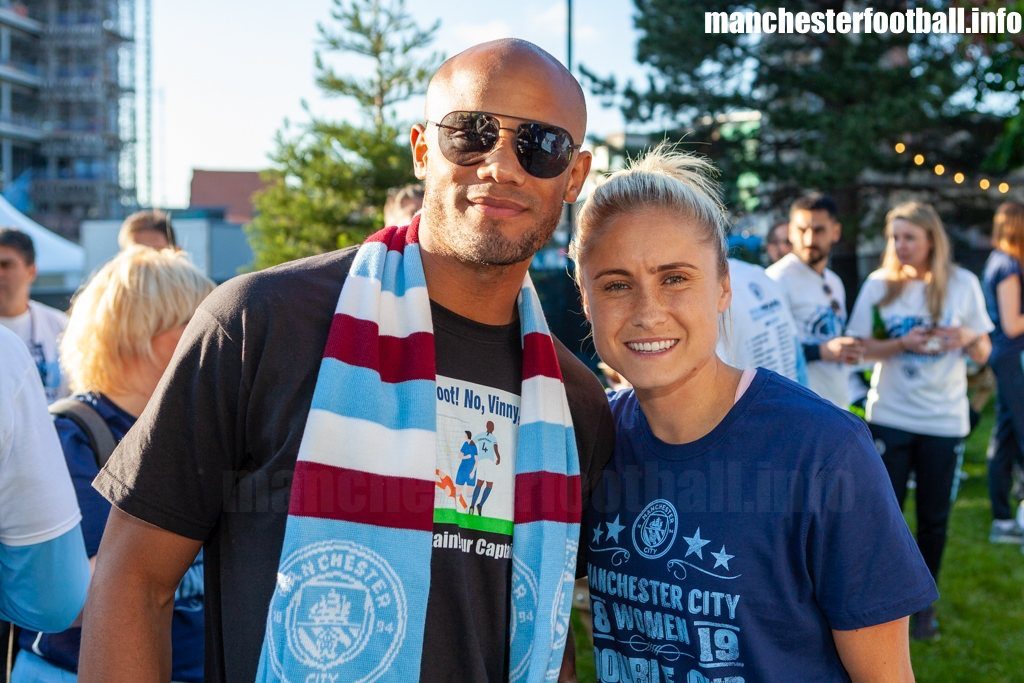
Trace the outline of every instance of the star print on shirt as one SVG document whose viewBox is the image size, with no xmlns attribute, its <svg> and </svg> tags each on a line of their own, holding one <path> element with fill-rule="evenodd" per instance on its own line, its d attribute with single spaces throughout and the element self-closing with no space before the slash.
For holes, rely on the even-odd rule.
<svg viewBox="0 0 1024 683">
<path fill-rule="evenodd" d="M 594 534 L 592 543 L 596 545 L 600 542 L 601 533 L 600 524 L 599 523 L 594 530 Z"/>
<path fill-rule="evenodd" d="M 700 529 L 698 527 L 695 533 L 692 537 L 683 537 L 688 545 L 688 549 L 684 555 L 684 558 L 689 556 L 691 554 L 696 554 L 698 558 L 703 559 L 702 548 L 711 542 L 709 540 L 705 540 L 700 537 Z"/>
<path fill-rule="evenodd" d="M 619 523 L 620 517 L 618 514 L 614 520 L 614 521 L 606 523 L 607 530 L 606 539 L 610 540 L 613 539 L 617 543 L 619 542 L 618 535 L 625 527 Z"/>
<path fill-rule="evenodd" d="M 723 565 L 726 570 L 730 570 L 728 562 L 736 556 L 727 554 L 723 545 L 721 549 L 718 553 L 712 552 L 711 555 L 716 561 L 713 569 Z"/>
</svg>

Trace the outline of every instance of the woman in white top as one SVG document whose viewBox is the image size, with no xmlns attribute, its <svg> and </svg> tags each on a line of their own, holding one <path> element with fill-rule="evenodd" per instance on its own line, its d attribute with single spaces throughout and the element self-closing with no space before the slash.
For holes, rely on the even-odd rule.
<svg viewBox="0 0 1024 683">
<path fill-rule="evenodd" d="M 886 216 L 887 245 L 881 268 L 869 275 L 858 296 L 846 333 L 865 339 L 865 357 L 876 361 L 866 407 L 867 419 L 901 506 L 906 496 L 908 475 L 914 471 L 916 479 L 917 542 L 932 574 L 937 580 L 947 531 L 947 525 L 965 437 L 969 430 L 965 355 L 984 365 L 992 348 L 987 333 L 993 329 L 977 277 L 952 263 L 948 238 L 935 208 L 921 202 L 906 202 L 895 207 Z M 912 637 L 923 639 L 935 637 L 938 626 L 931 606 L 912 619 Z"/>
</svg>

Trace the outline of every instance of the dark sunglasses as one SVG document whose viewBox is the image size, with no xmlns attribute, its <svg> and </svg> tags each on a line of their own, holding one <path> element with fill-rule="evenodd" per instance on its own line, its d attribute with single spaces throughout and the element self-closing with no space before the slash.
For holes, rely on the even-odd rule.
<svg viewBox="0 0 1024 683">
<path fill-rule="evenodd" d="M 538 122 L 524 122 L 513 128 L 501 127 L 498 115 L 486 112 L 454 111 L 444 116 L 440 122 L 428 121 L 439 129 L 439 146 L 444 157 L 456 165 L 465 166 L 475 165 L 484 159 L 497 145 L 501 129 L 514 132 L 516 157 L 525 171 L 535 177 L 547 179 L 560 175 L 570 166 L 574 152 L 582 146 L 575 145 L 569 132 L 556 126 Z"/>
</svg>

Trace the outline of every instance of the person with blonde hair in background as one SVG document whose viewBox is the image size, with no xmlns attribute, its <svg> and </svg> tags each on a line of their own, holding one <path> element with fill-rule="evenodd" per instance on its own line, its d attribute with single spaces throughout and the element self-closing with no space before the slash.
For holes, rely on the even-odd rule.
<svg viewBox="0 0 1024 683">
<path fill-rule="evenodd" d="M 409 224 L 414 216 L 422 209 L 424 190 L 422 183 L 414 183 L 403 186 L 389 189 L 383 212 L 384 226 L 399 226 Z"/>
<path fill-rule="evenodd" d="M 947 533 L 947 526 L 963 454 L 963 440 L 970 430 L 965 357 L 984 365 L 991 349 L 988 332 L 992 330 L 978 278 L 952 262 L 949 241 L 937 212 L 929 204 L 913 201 L 897 205 L 885 216 L 887 244 L 881 267 L 869 275 L 859 294 L 846 333 L 864 340 L 866 358 L 876 361 L 866 404 L 866 418 L 901 507 L 906 497 L 909 474 L 913 471 L 916 481 L 917 542 L 936 582 Z M 931 605 L 912 618 L 912 637 L 923 640 L 934 638 L 939 631 L 934 609 Z"/>
<path fill-rule="evenodd" d="M 175 232 L 171 223 L 171 219 L 169 214 L 160 210 L 154 209 L 135 212 L 126 218 L 122 224 L 118 236 L 118 244 L 122 250 L 134 245 L 139 245 L 157 249 L 178 249 Z"/>
<path fill-rule="evenodd" d="M 82 527 L 88 557 L 95 557 L 111 506 L 90 484 L 110 452 L 102 452 L 105 440 L 111 446 L 122 438 L 143 411 L 173 353 L 187 322 L 214 285 L 181 252 L 132 246 L 103 266 L 73 300 L 69 322 L 61 343 L 62 358 L 73 392 L 70 409 L 55 403 L 55 424 L 82 513 Z M 178 589 L 173 612 L 173 679 L 177 681 L 201 681 L 203 676 L 203 615 L 202 560 L 200 555 Z M 81 632 L 77 627 L 58 633 L 21 632 L 19 657 L 11 681 L 72 681 L 77 670 Z"/>
<path fill-rule="evenodd" d="M 992 352 L 989 361 L 997 382 L 996 424 L 992 432 L 988 453 L 988 482 L 993 519 L 989 541 L 997 543 L 1020 543 L 1024 538 L 1024 532 L 1019 521 L 1015 520 L 1009 503 L 1014 463 L 1024 468 L 1024 290 L 1021 273 L 1024 260 L 1024 203 L 1006 202 L 999 206 L 994 216 L 992 242 L 993 250 L 987 260 L 983 275 L 983 289 L 987 311 L 995 326 L 991 334 Z"/>
<path fill-rule="evenodd" d="M 727 365 L 716 353 L 721 318 L 730 305 L 732 288 L 724 238 L 726 220 L 709 162 L 662 145 L 614 175 L 591 194 L 581 210 L 570 250 L 598 354 L 633 386 L 610 397 L 616 448 L 587 510 L 582 531 L 592 602 L 596 667 L 599 681 L 632 680 L 642 671 L 646 680 L 704 681 L 711 670 L 717 680 L 913 681 L 906 617 L 935 599 L 935 586 L 896 505 L 863 422 L 795 383 L 765 368 L 742 370 Z"/>
</svg>

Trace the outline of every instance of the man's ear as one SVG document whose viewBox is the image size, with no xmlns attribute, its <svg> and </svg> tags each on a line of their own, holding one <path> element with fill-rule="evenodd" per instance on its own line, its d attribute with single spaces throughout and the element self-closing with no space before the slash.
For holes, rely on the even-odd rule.
<svg viewBox="0 0 1024 683">
<path fill-rule="evenodd" d="M 563 201 L 570 203 L 575 202 L 579 195 L 587 179 L 592 163 L 592 156 L 590 152 L 580 150 L 573 163 L 570 173 L 569 182 L 563 197 Z"/>
<path fill-rule="evenodd" d="M 424 125 L 418 123 L 413 125 L 410 131 L 410 145 L 413 159 L 414 173 L 417 179 L 423 181 L 426 177 L 426 169 L 428 148 L 426 140 L 427 134 Z"/>
</svg>

